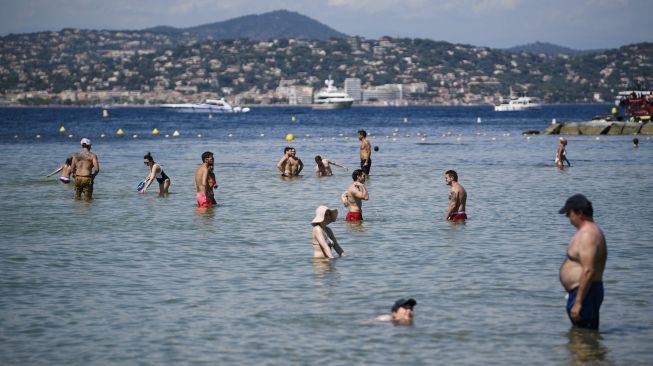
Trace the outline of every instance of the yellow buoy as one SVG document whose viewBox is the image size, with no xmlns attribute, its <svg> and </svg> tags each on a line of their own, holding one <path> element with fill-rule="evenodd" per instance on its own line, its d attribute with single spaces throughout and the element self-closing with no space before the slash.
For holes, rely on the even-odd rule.
<svg viewBox="0 0 653 366">
<path fill-rule="evenodd" d="M 174 131 L 172 136 L 178 138 L 176 137 L 180 137 L 180 133 L 179 132 L 175 130 L 176 131 Z"/>
<path fill-rule="evenodd" d="M 285 140 L 289 142 L 294 141 L 294 135 L 290 133 L 286 135 Z"/>
<path fill-rule="evenodd" d="M 158 136 L 160 132 L 159 131 L 157 128 L 154 128 L 152 131 L 152 135 L 157 136 Z"/>
<path fill-rule="evenodd" d="M 62 125 L 59 130 L 60 133 L 65 133 L 66 131 L 65 127 Z"/>
<path fill-rule="evenodd" d="M 124 131 L 120 128 L 119 128 L 116 133 L 118 136 L 122 136 L 124 135 Z"/>
<path fill-rule="evenodd" d="M 617 109 L 616 107 L 612 107 L 611 112 L 613 114 L 617 114 Z"/>
<path fill-rule="evenodd" d="M 103 118 L 107 118 L 109 117 L 109 113 L 105 108 L 102 113 Z"/>
</svg>

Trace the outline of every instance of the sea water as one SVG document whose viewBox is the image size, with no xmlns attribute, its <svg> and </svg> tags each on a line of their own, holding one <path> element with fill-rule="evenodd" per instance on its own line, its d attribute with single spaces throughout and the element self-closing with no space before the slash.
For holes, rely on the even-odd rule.
<svg viewBox="0 0 653 366">
<path fill-rule="evenodd" d="M 653 141 L 641 135 L 639 149 L 631 148 L 632 136 L 569 136 L 568 155 L 573 167 L 560 170 L 553 165 L 558 136 L 521 136 L 524 130 L 544 130 L 552 121 L 583 120 L 610 110 L 608 105 L 565 105 L 518 113 L 494 113 L 490 107 L 359 108 L 339 111 L 315 111 L 305 108 L 254 108 L 249 114 L 213 115 L 146 108 L 111 108 L 106 119 L 98 108 L 0 109 L 0 150 L 2 173 L 0 184 L 0 355 L 2 365 L 175 364 L 381 365 L 408 364 L 596 364 L 645 365 L 653 363 L 653 265 L 653 188 Z M 593 203 L 596 220 L 606 234 L 609 252 L 599 333 L 571 328 L 557 272 L 575 228 L 557 210 L 574 193 L 584 193 Z M 80 137 L 90 137 L 101 166 L 92 203 L 72 200 L 72 188 L 46 176 L 79 148 Z M 339 197 L 352 181 L 351 172 L 359 166 L 358 129 L 366 129 L 373 147 L 369 200 L 363 203 L 364 223 L 348 225 Z M 311 223 L 316 207 L 323 204 L 340 209 L 338 220 L 330 225 L 348 256 L 331 261 L 311 260 Z M 195 208 L 193 176 L 204 151 L 215 152 L 218 207 L 202 212 Z M 442 173 L 454 168 L 468 192 L 468 221 L 461 225 L 443 221 L 448 191 Z M 135 187 L 149 173 L 141 158 L 149 151 L 171 179 L 170 195 L 160 198 L 156 182 L 144 196 Z M 388 313 L 395 299 L 416 298 L 414 326 L 369 322 L 373 317 Z M 301 178 L 281 180 L 275 166 L 287 145 L 294 146 L 305 165 Z M 344 163 L 349 171 L 334 167 L 333 177 L 315 177 L 314 155 Z M 295 136 L 293 143 L 284 141 L 289 132 Z"/>
</svg>

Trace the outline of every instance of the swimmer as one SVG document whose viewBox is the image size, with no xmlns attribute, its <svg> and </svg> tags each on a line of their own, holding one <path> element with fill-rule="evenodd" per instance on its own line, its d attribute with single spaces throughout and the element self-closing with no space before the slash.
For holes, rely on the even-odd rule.
<svg viewBox="0 0 653 366">
<path fill-rule="evenodd" d="M 566 151 L 567 139 L 561 136 L 560 140 L 560 144 L 556 152 L 555 163 L 557 167 L 562 168 L 564 167 L 565 160 L 570 168 L 571 164 L 570 163 L 566 156 Z"/>
<path fill-rule="evenodd" d="M 202 154 L 202 164 L 196 169 L 195 178 L 196 198 L 199 208 L 210 208 L 214 203 L 213 190 L 214 186 L 209 184 L 209 180 L 210 174 L 209 175 L 210 168 L 213 164 L 214 160 L 213 152 L 207 151 Z"/>
<path fill-rule="evenodd" d="M 331 229 L 327 225 L 336 220 L 338 213 L 338 209 L 330 209 L 326 206 L 319 206 L 316 210 L 316 214 L 312 222 L 313 227 L 312 232 L 312 236 L 313 258 L 335 258 L 330 248 L 333 248 L 341 257 L 347 255 L 339 245 Z"/>
<path fill-rule="evenodd" d="M 361 140 L 360 151 L 360 162 L 361 170 L 365 173 L 366 177 L 369 176 L 372 161 L 371 160 L 371 146 L 367 138 L 367 134 L 365 130 L 358 130 L 357 135 L 360 142 Z"/>
<path fill-rule="evenodd" d="M 81 199 L 82 192 L 84 195 L 86 200 L 92 200 L 94 180 L 100 170 L 99 162 L 96 154 L 90 152 L 91 148 L 91 141 L 87 138 L 82 138 L 80 142 L 82 149 L 74 155 L 71 164 L 71 173 L 74 177 L 74 181 L 75 199 Z"/>
<path fill-rule="evenodd" d="M 443 218 L 449 221 L 455 221 L 466 220 L 467 216 L 465 210 L 467 194 L 465 189 L 462 185 L 458 183 L 458 174 L 453 170 L 449 170 L 445 172 L 445 181 L 447 185 L 452 186 L 449 195 L 449 207 Z"/>
<path fill-rule="evenodd" d="M 632 142 L 633 142 L 632 145 L 633 148 L 638 148 L 639 142 L 638 138 L 634 138 Z"/>
<path fill-rule="evenodd" d="M 144 160 L 144 164 L 148 166 L 150 170 L 150 174 L 148 176 L 145 181 L 146 183 L 144 188 L 139 192 L 144 194 L 155 179 L 159 184 L 160 194 L 168 193 L 168 189 L 171 183 L 169 178 L 162 169 L 160 165 L 154 161 L 152 156 L 149 151 L 143 158 Z"/>
<path fill-rule="evenodd" d="M 50 177 L 55 174 L 61 171 L 62 172 L 59 178 L 59 181 L 65 184 L 69 184 L 72 171 L 72 164 L 73 156 L 69 156 L 66 160 L 64 164 L 63 164 L 57 169 L 48 174 L 47 177 Z"/>
<path fill-rule="evenodd" d="M 341 196 L 341 199 L 343 203 L 349 210 L 345 220 L 352 222 L 363 220 L 362 215 L 362 200 L 369 200 L 369 195 L 364 184 L 366 177 L 365 173 L 361 169 L 357 169 L 352 174 L 353 183 L 349 187 Z"/>
<path fill-rule="evenodd" d="M 583 194 L 577 194 L 568 198 L 564 206 L 559 210 L 559 214 L 564 214 L 569 218 L 569 222 L 578 230 L 568 245 L 566 258 L 560 268 L 559 275 L 561 284 L 568 293 L 566 308 L 569 318 L 574 326 L 592 329 L 599 329 L 599 311 L 603 300 L 604 292 L 602 277 L 607 262 L 607 246 L 605 237 L 602 231 L 593 219 L 593 209 L 592 204 Z"/>
<path fill-rule="evenodd" d="M 284 156 L 278 161 L 277 168 L 282 177 L 291 177 L 299 175 L 303 168 L 303 163 L 300 159 L 296 157 L 296 150 L 292 147 L 286 147 L 284 150 Z"/>
<path fill-rule="evenodd" d="M 315 171 L 318 176 L 332 176 L 333 174 L 330 165 L 334 165 L 338 167 L 342 168 L 348 171 L 348 168 L 340 163 L 335 161 L 336 160 L 324 159 L 319 155 L 315 157 L 316 167 Z"/>
<path fill-rule="evenodd" d="M 397 325 L 410 325 L 413 323 L 414 307 L 418 303 L 413 298 L 406 299 L 401 299 L 397 300 L 391 309 L 391 314 L 382 315 L 375 318 L 374 321 L 391 321 Z"/>
</svg>

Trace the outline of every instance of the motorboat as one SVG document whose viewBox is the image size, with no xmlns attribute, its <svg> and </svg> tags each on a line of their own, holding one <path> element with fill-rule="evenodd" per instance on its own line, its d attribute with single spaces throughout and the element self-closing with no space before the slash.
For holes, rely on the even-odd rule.
<svg viewBox="0 0 653 366">
<path fill-rule="evenodd" d="M 494 111 L 498 112 L 509 111 L 521 111 L 535 108 L 539 108 L 542 106 L 540 104 L 536 103 L 534 99 L 526 96 L 516 97 L 513 93 L 511 88 L 510 97 L 508 101 L 504 100 L 498 105 L 494 105 Z"/>
<path fill-rule="evenodd" d="M 329 76 L 329 79 L 324 81 L 327 87 L 322 89 L 315 95 L 314 100 L 313 109 L 346 109 L 351 107 L 354 101 L 346 92 L 340 91 L 333 85 L 334 81 Z"/>
<path fill-rule="evenodd" d="M 208 99 L 203 103 L 172 104 L 162 104 L 160 107 L 182 112 L 198 112 L 221 113 L 246 113 L 250 111 L 250 108 L 246 107 L 233 106 L 222 98 L 220 99 Z"/>
</svg>

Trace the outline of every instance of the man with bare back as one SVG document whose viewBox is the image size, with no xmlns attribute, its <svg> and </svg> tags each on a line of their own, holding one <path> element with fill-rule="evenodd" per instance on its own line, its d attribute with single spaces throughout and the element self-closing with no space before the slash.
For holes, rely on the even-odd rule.
<svg viewBox="0 0 653 366">
<path fill-rule="evenodd" d="M 604 292 L 602 278 L 607 259 L 607 246 L 605 237 L 598 225 L 594 223 L 592 203 L 582 194 L 577 194 L 568 198 L 564 206 L 559 210 L 559 214 L 564 214 L 568 217 L 571 224 L 578 230 L 568 245 L 566 258 L 561 266 L 559 275 L 561 283 L 568 293 L 566 308 L 569 317 L 573 325 L 584 328 L 599 329 L 599 311 L 603 300 Z"/>
<path fill-rule="evenodd" d="M 446 185 L 452 186 L 449 195 L 449 207 L 444 216 L 444 220 L 455 221 L 463 221 L 467 219 L 465 211 L 467 195 L 465 188 L 460 184 L 458 182 L 458 174 L 453 170 L 449 170 L 445 172 L 445 179 Z"/>
<path fill-rule="evenodd" d="M 90 152 L 91 146 L 91 141 L 87 138 L 82 138 L 80 142 L 82 149 L 74 155 L 71 164 L 72 169 L 71 173 L 74 177 L 74 195 L 75 199 L 81 199 L 82 192 L 86 200 L 92 200 L 94 179 L 100 171 L 99 163 L 96 154 Z"/>
</svg>

